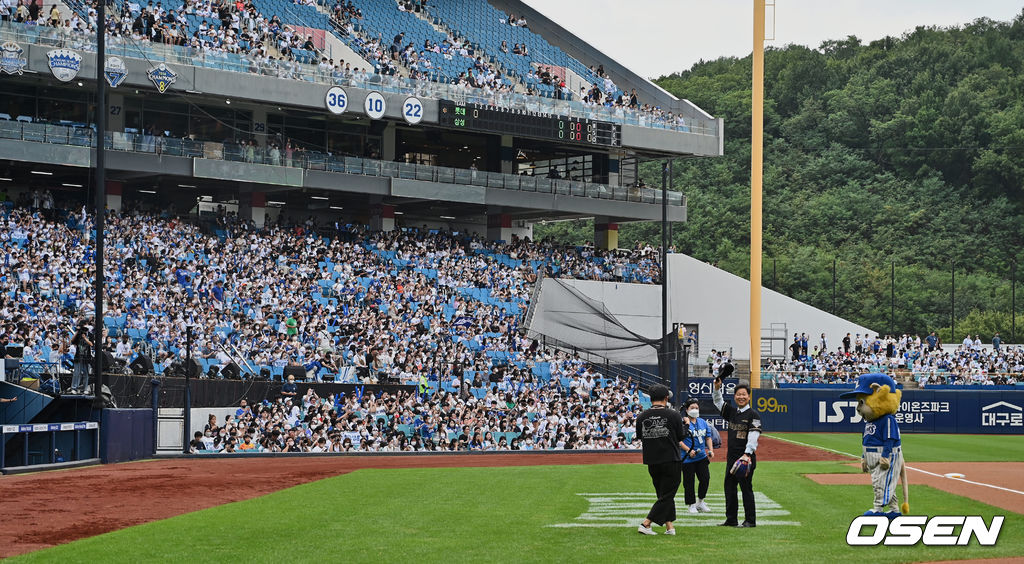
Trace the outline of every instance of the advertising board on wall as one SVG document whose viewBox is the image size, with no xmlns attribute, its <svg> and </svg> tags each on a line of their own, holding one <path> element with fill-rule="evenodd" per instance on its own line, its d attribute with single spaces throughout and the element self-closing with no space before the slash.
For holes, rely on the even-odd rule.
<svg viewBox="0 0 1024 564">
<path fill-rule="evenodd" d="M 896 416 L 904 433 L 945 433 L 1024 434 L 1024 391 L 928 390 L 904 390 L 899 411 Z M 766 431 L 829 432 L 862 432 L 863 420 L 856 410 L 857 400 L 839 399 L 839 394 L 846 389 L 774 389 L 756 390 L 753 396 L 753 405 L 761 414 Z"/>
</svg>

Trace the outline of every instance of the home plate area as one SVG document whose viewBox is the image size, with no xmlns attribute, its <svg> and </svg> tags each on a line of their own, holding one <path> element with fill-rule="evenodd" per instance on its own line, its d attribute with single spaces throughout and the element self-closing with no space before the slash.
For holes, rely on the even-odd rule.
<svg viewBox="0 0 1024 564">
<path fill-rule="evenodd" d="M 657 496 L 652 492 L 636 493 L 615 492 L 617 493 L 580 493 L 576 494 L 587 499 L 590 507 L 572 522 L 547 525 L 549 527 L 564 528 L 585 527 L 635 527 L 645 518 Z M 677 527 L 698 526 L 715 526 L 725 521 L 725 498 L 723 493 L 709 494 L 705 501 L 712 512 L 691 514 L 684 502 L 684 495 L 680 493 L 676 497 L 677 511 L 677 518 L 674 522 Z M 791 513 L 761 492 L 755 492 L 758 526 L 787 525 L 800 525 L 800 522 L 784 519 Z"/>
</svg>

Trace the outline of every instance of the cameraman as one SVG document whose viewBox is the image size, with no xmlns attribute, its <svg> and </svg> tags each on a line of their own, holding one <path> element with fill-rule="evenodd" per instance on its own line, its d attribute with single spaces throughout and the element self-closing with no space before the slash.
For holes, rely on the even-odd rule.
<svg viewBox="0 0 1024 564">
<path fill-rule="evenodd" d="M 73 376 L 71 386 L 69 393 L 80 394 L 84 394 L 89 384 L 89 367 L 92 355 L 93 344 L 89 337 L 89 328 L 85 323 L 81 323 L 72 339 L 72 344 L 75 348 L 73 370 Z"/>
</svg>

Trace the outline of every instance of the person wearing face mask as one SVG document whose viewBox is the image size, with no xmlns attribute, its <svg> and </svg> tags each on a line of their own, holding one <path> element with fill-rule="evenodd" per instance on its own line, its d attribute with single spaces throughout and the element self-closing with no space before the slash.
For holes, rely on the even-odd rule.
<svg viewBox="0 0 1024 564">
<path fill-rule="evenodd" d="M 708 422 L 700 417 L 699 401 L 695 398 L 690 398 L 684 405 L 686 415 L 683 420 L 688 426 L 688 432 L 682 443 L 682 471 L 685 496 L 685 502 L 688 507 L 688 512 L 693 514 L 711 512 L 705 501 L 710 478 L 709 465 L 714 455 Z M 696 493 L 695 491 L 695 477 L 698 484 Z"/>
<path fill-rule="evenodd" d="M 728 426 L 728 434 L 727 469 L 732 469 L 737 461 L 743 459 L 749 464 L 749 471 L 744 475 L 738 476 L 727 470 L 724 485 L 726 504 L 726 520 L 721 526 L 746 527 L 756 527 L 756 510 L 752 484 L 752 477 L 756 467 L 756 451 L 759 437 L 763 429 L 759 414 L 749 406 L 751 398 L 749 384 L 740 384 L 735 387 L 734 396 L 735 406 L 724 401 L 722 389 L 723 383 L 721 378 L 716 378 L 712 395 L 713 402 L 720 411 Z M 737 485 L 742 491 L 745 518 L 742 523 L 737 523 L 738 512 Z"/>
</svg>

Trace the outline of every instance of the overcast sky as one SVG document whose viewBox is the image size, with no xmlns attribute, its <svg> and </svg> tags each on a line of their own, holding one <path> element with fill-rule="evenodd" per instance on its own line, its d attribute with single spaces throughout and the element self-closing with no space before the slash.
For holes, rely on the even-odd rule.
<svg viewBox="0 0 1024 564">
<path fill-rule="evenodd" d="M 700 59 L 710 60 L 723 56 L 746 56 L 752 51 L 752 0 L 523 0 L 527 4 L 642 76 L 652 78 L 687 69 Z M 775 40 L 767 43 L 779 47 L 792 43 L 818 47 L 823 40 L 844 38 L 852 34 L 866 42 L 890 35 L 897 36 L 919 25 L 950 25 L 967 23 L 980 17 L 1008 21 L 1021 12 L 1022 2 L 1003 0 L 777 0 L 775 11 Z"/>
</svg>

